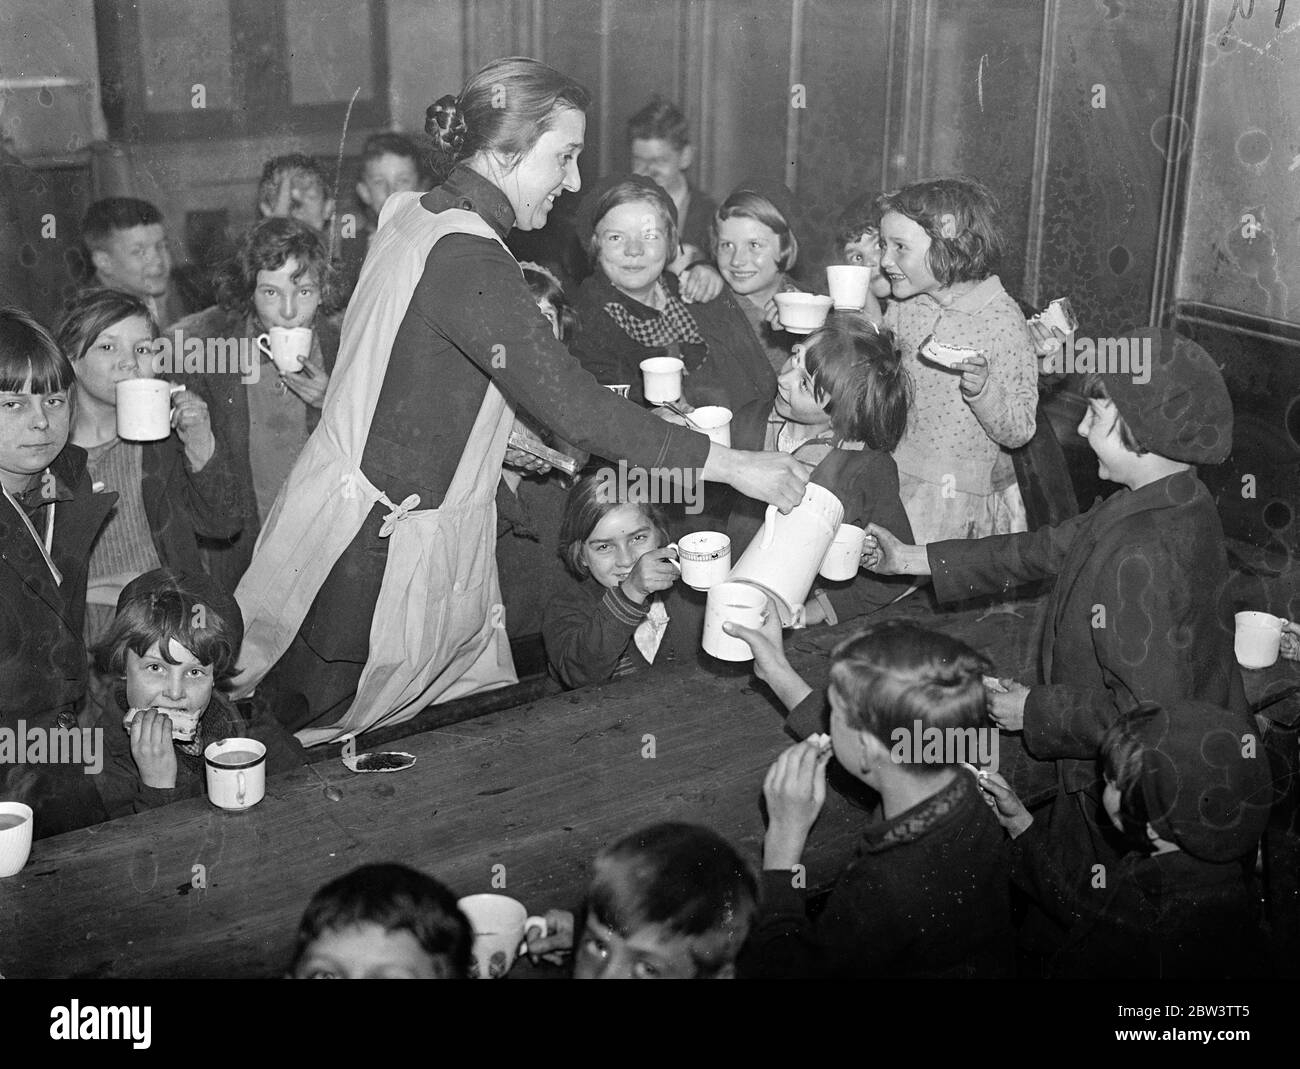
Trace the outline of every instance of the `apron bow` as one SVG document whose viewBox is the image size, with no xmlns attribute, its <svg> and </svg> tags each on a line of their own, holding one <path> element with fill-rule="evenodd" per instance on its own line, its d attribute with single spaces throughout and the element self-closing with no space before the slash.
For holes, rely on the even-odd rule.
<svg viewBox="0 0 1300 1069">
<path fill-rule="evenodd" d="M 379 534 L 381 538 L 389 537 L 398 522 L 405 518 L 408 514 L 420 505 L 420 496 L 412 493 L 398 505 L 394 505 L 385 495 L 380 498 L 392 511 L 387 514 L 381 527 Z"/>
</svg>

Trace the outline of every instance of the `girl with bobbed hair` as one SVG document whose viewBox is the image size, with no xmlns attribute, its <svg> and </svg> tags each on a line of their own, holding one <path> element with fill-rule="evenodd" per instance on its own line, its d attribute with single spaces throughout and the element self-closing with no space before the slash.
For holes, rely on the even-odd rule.
<svg viewBox="0 0 1300 1069">
<path fill-rule="evenodd" d="M 665 423 L 600 386 L 555 338 L 504 242 L 512 227 L 531 232 L 544 226 L 558 196 L 581 188 L 577 160 L 584 144 L 589 94 L 580 84 L 536 60 L 514 57 L 494 61 L 472 76 L 459 95 L 441 97 L 427 112 L 426 130 L 453 165 L 444 183 L 427 193 L 397 193 L 387 201 L 345 320 L 340 352 L 321 420 L 280 493 L 238 593 L 248 624 L 236 693 L 252 690 L 275 664 L 275 684 L 306 696 L 310 714 L 295 727 L 304 743 L 321 743 L 381 722 L 401 722 L 426 705 L 514 682 L 494 553 L 494 495 L 503 461 L 533 471 L 543 466 L 506 446 L 518 405 L 546 430 L 590 453 L 638 467 L 697 471 L 788 509 L 799 503 L 806 476 L 789 457 L 729 450 L 686 428 Z"/>
</svg>

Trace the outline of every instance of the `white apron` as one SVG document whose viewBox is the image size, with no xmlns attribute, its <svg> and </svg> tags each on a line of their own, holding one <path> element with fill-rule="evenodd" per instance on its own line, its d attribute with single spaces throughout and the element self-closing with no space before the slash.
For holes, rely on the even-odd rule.
<svg viewBox="0 0 1300 1069">
<path fill-rule="evenodd" d="M 442 505 L 436 509 L 419 509 L 416 495 L 394 504 L 361 473 L 360 464 L 395 338 L 433 245 L 447 233 L 468 233 L 500 241 L 490 227 L 474 213 L 456 208 L 434 215 L 421 207 L 419 192 L 390 196 L 345 316 L 338 358 L 319 425 L 307 442 L 264 524 L 249 568 L 235 592 L 247 627 L 233 694 L 246 697 L 289 647 L 329 572 L 362 527 L 377 500 L 391 507 L 381 530 L 389 540 L 387 559 L 369 635 L 369 656 L 349 711 L 332 726 L 307 728 L 296 735 L 305 746 L 321 744 L 383 724 L 401 723 L 428 705 L 517 682 L 504 625 L 496 560 L 496 490 L 514 410 L 491 382 Z"/>
</svg>

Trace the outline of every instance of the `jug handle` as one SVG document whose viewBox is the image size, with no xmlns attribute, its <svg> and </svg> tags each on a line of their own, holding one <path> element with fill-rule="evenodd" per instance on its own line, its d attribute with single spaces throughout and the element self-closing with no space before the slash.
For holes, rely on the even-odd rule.
<svg viewBox="0 0 1300 1069">
<path fill-rule="evenodd" d="M 770 547 L 775 535 L 775 519 L 778 513 L 777 505 L 771 504 L 767 506 L 765 517 L 763 537 L 761 547 L 765 550 Z"/>
</svg>

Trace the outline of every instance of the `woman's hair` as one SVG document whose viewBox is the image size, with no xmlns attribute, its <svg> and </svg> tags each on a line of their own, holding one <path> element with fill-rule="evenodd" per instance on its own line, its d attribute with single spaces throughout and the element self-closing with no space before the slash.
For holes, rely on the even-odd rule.
<svg viewBox="0 0 1300 1069">
<path fill-rule="evenodd" d="M 212 667 L 214 682 L 220 683 L 234 675 L 243 635 L 243 619 L 236 601 L 205 575 L 156 568 L 127 584 L 118 600 L 116 615 L 106 634 L 91 651 L 97 671 L 107 676 L 121 676 L 125 672 L 128 650 L 141 657 L 156 643 L 163 660 L 173 664 L 169 649 L 172 640 L 191 652 L 201 664 Z"/>
<path fill-rule="evenodd" d="M 1104 734 L 1099 747 L 1099 758 L 1104 778 L 1119 790 L 1119 817 L 1126 838 L 1135 848 L 1150 853 L 1154 847 L 1146 830 L 1151 819 L 1142 784 L 1144 765 L 1144 742 L 1136 727 L 1159 713 L 1160 707 L 1154 703 L 1142 703 L 1111 725 Z"/>
<path fill-rule="evenodd" d="M 0 391 L 15 392 L 29 391 L 36 395 L 45 395 L 70 390 L 75 381 L 75 373 L 71 363 L 53 336 L 24 310 L 10 307 L 0 307 Z"/>
<path fill-rule="evenodd" d="M 766 226 L 776 234 L 779 240 L 778 271 L 787 272 L 793 268 L 797 260 L 799 245 L 789 220 L 768 197 L 748 189 L 737 189 L 719 207 L 710 226 L 710 245 L 716 260 L 718 248 L 718 232 L 721 222 L 734 217 L 752 219 Z"/>
<path fill-rule="evenodd" d="M 442 883 L 405 865 L 392 863 L 363 865 L 323 886 L 311 899 L 299 925 L 293 959 L 289 968 L 290 976 L 300 967 L 316 940 L 326 933 L 369 923 L 377 925 L 385 932 L 407 931 L 442 972 L 445 979 L 465 979 L 469 974 L 473 936 L 469 921 L 459 909 L 456 898 Z"/>
<path fill-rule="evenodd" d="M 665 267 L 674 260 L 679 238 L 674 207 L 669 196 L 657 186 L 652 190 L 648 190 L 645 181 L 629 180 L 615 184 L 603 192 L 594 204 L 591 215 L 591 234 L 587 250 L 592 265 L 597 263 L 600 243 L 596 230 L 601 220 L 614 208 L 624 204 L 639 203 L 649 204 L 658 216 L 660 225 L 665 232 L 666 244 L 666 258 Z"/>
<path fill-rule="evenodd" d="M 896 212 L 916 222 L 931 239 L 927 260 L 930 272 L 943 287 L 966 281 L 979 281 L 994 273 L 1006 250 L 1006 243 L 997 219 L 999 207 L 994 195 L 981 183 L 967 178 L 945 178 L 911 185 L 881 197 L 880 213 Z M 944 214 L 952 214 L 956 231 L 951 238 L 942 234 Z"/>
<path fill-rule="evenodd" d="M 444 95 L 426 110 L 425 132 L 433 138 L 436 148 L 458 161 L 486 151 L 498 153 L 514 164 L 553 126 L 558 109 L 572 108 L 585 112 L 590 104 L 590 95 L 584 86 L 539 61 L 523 57 L 511 57 L 492 61 L 471 77 L 458 96 Z"/>
<path fill-rule="evenodd" d="M 1112 401 L 1102 376 L 1095 372 L 1089 372 L 1084 375 L 1081 387 L 1082 397 L 1091 400 Z M 1148 450 L 1141 444 L 1117 407 L 1114 414 L 1114 424 L 1118 430 L 1121 443 L 1128 450 L 1139 456 L 1146 454 Z"/>
<path fill-rule="evenodd" d="M 612 469 L 604 468 L 596 473 L 582 477 L 570 491 L 561 522 L 559 536 L 559 555 L 569 571 L 580 580 L 590 574 L 584 560 L 583 549 L 592 532 L 605 516 L 617 508 L 630 504 L 638 506 L 649 520 L 663 543 L 668 543 L 667 526 L 658 507 L 651 503 L 631 499 L 638 495 L 619 495 L 616 475 Z"/>
<path fill-rule="evenodd" d="M 627 126 L 628 140 L 663 140 L 679 152 L 690 143 L 688 125 L 685 117 L 675 104 L 656 95 L 652 100 L 629 119 Z"/>
<path fill-rule="evenodd" d="M 663 823 L 641 829 L 602 851 L 596 858 L 586 909 L 602 925 L 626 938 L 647 927 L 690 940 L 690 952 L 701 978 L 707 978 L 734 963 L 758 914 L 759 886 L 752 868 L 730 843 L 709 829 L 689 824 Z"/>
<path fill-rule="evenodd" d="M 876 451 L 893 452 L 906 430 L 911 391 L 910 380 L 889 332 L 879 330 L 862 314 L 838 312 L 829 316 L 824 327 L 809 340 L 803 360 L 818 396 L 825 396 L 835 438 L 844 441 L 859 441 Z"/>
<path fill-rule="evenodd" d="M 965 730 L 986 727 L 987 698 L 982 676 L 993 671 L 988 660 L 961 641 L 905 620 L 884 621 L 845 641 L 833 651 L 829 682 L 843 704 L 849 728 L 867 731 L 888 747 L 898 728 L 912 734 L 918 721 L 926 728 Z M 913 764 L 913 772 L 938 772 L 943 765 Z"/>
<path fill-rule="evenodd" d="M 58 344 L 70 361 L 74 363 L 83 357 L 101 333 L 128 318 L 139 317 L 147 321 L 151 337 L 157 338 L 160 333 L 158 323 L 147 305 L 139 298 L 121 291 L 101 288 L 88 290 L 78 295 L 67 308 L 56 333 Z"/>
<path fill-rule="evenodd" d="M 313 227 L 292 218 L 272 217 L 261 221 L 248 232 L 234 257 L 219 269 L 215 281 L 219 304 L 228 311 L 237 312 L 251 309 L 259 271 L 280 271 L 291 258 L 297 261 L 299 269 L 292 279 L 295 283 L 309 273 L 313 274 L 321 292 L 321 307 L 328 311 L 336 288 L 336 271 L 331 263 L 325 240 Z"/>
<path fill-rule="evenodd" d="M 560 341 L 567 343 L 573 336 L 578 326 L 578 316 L 565 296 L 562 286 L 554 274 L 537 264 L 521 263 L 524 281 L 537 304 L 547 303 L 555 310 L 559 327 Z"/>
</svg>

